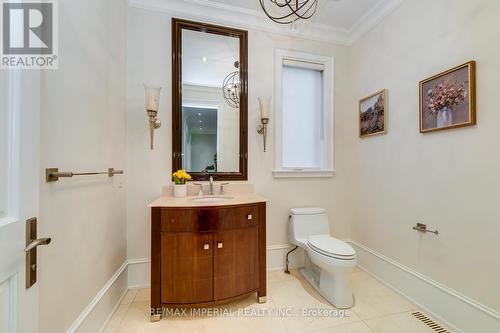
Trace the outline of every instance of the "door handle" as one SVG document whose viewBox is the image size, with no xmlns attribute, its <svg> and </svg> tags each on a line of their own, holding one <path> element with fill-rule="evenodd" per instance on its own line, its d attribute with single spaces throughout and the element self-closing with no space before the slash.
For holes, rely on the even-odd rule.
<svg viewBox="0 0 500 333">
<path fill-rule="evenodd" d="M 51 238 L 42 238 L 34 240 L 28 244 L 24 251 L 27 252 L 31 251 L 33 249 L 37 248 L 38 246 L 47 245 L 51 243 Z"/>
<path fill-rule="evenodd" d="M 26 254 L 26 289 L 30 288 L 36 283 L 37 279 L 37 246 L 47 245 L 51 243 L 51 238 L 37 238 L 37 218 L 35 217 L 27 220 L 26 223 L 26 247 L 24 250 Z"/>
</svg>

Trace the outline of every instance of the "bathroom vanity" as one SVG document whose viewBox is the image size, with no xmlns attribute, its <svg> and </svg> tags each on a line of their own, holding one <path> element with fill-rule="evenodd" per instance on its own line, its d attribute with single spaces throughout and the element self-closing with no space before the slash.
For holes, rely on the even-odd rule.
<svg viewBox="0 0 500 333">
<path fill-rule="evenodd" d="M 266 200 L 253 194 L 204 197 L 190 196 L 183 198 L 163 197 L 150 204 L 151 210 L 151 316 L 152 321 L 161 319 L 161 308 L 210 306 L 227 302 L 257 292 L 259 302 L 265 302 L 266 298 Z"/>
<path fill-rule="evenodd" d="M 266 301 L 266 200 L 256 195 L 251 184 L 216 184 L 212 181 L 244 181 L 248 179 L 248 98 L 247 94 L 248 50 L 248 33 L 243 30 L 172 18 L 172 172 L 181 169 L 188 171 L 194 181 L 209 181 L 208 185 L 197 183 L 188 186 L 188 197 L 176 198 L 172 196 L 172 187 L 166 187 L 162 197 L 149 205 L 151 209 L 151 320 L 160 320 L 163 308 L 208 306 L 228 302 L 256 292 L 261 303 Z M 206 49 L 224 59 L 219 63 L 206 58 Z M 203 73 L 199 73 L 199 64 L 192 59 L 204 59 Z"/>
</svg>

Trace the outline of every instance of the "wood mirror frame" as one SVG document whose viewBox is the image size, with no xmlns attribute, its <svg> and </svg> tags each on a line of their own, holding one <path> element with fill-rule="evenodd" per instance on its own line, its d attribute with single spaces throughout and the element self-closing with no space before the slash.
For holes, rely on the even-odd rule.
<svg viewBox="0 0 500 333">
<path fill-rule="evenodd" d="M 240 67 L 240 101 L 239 134 L 239 172 L 191 172 L 187 170 L 191 175 L 193 180 L 208 180 L 211 175 L 216 180 L 248 180 L 248 119 L 248 35 L 247 31 L 203 23 L 172 18 L 172 172 L 183 168 L 182 163 L 182 137 L 183 133 L 182 122 L 182 31 L 183 29 L 221 35 L 225 36 L 234 37 L 239 39 Z"/>
</svg>

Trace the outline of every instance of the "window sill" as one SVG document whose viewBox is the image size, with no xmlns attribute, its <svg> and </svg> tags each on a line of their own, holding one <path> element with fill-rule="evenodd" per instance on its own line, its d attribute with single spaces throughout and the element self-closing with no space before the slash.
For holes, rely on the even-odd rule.
<svg viewBox="0 0 500 333">
<path fill-rule="evenodd" d="M 330 170 L 273 170 L 273 177 L 276 178 L 330 178 L 334 176 L 335 170 Z"/>
</svg>

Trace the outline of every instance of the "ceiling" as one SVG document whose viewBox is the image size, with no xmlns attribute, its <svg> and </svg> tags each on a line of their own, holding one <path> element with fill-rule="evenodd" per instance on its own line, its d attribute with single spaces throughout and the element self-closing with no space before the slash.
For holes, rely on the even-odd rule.
<svg viewBox="0 0 500 333">
<path fill-rule="evenodd" d="M 265 15 L 258 0 L 128 0 L 129 6 L 149 10 L 167 12 L 173 15 L 188 19 L 197 20 L 218 24 L 295 36 L 307 39 L 344 45 L 350 45 L 375 26 L 401 4 L 404 0 L 318 0 L 318 8 L 316 13 L 310 20 L 297 20 L 297 27 L 293 30 L 287 25 L 281 25 L 273 22 Z M 271 0 L 263 0 L 268 1 L 271 5 Z"/>
<path fill-rule="evenodd" d="M 328 25 L 339 29 L 348 30 L 352 29 L 355 24 L 367 13 L 378 5 L 387 0 L 318 0 L 318 6 L 316 14 L 307 22 L 318 23 Z M 213 2 L 259 11 L 262 11 L 259 0 L 213 0 Z M 270 0 L 264 0 L 267 1 L 270 3 Z"/>
<path fill-rule="evenodd" d="M 187 107 L 183 107 L 183 117 L 187 125 L 189 131 L 194 133 L 203 134 L 213 134 L 217 132 L 217 108 L 203 108 Z"/>
</svg>

